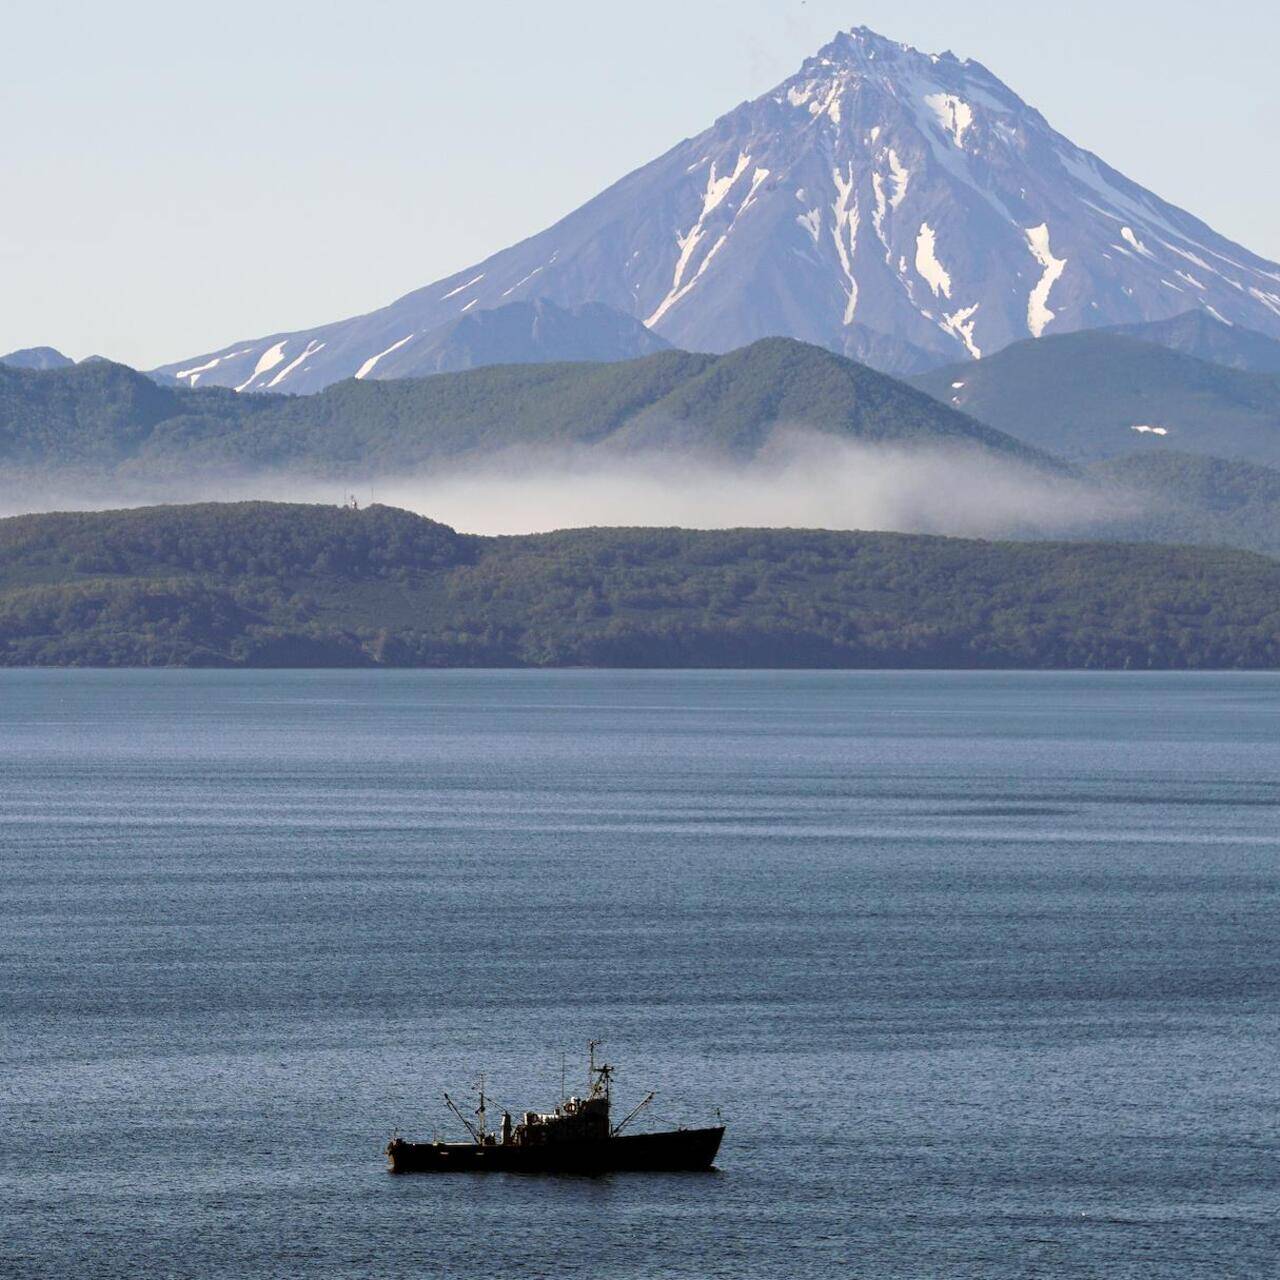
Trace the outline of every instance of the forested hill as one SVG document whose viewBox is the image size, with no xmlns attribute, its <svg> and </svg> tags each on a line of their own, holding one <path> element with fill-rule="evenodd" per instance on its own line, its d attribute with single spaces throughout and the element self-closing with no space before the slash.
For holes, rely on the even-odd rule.
<svg viewBox="0 0 1280 1280">
<path fill-rule="evenodd" d="M 617 363 L 496 366 L 423 378 L 344 382 L 309 396 L 240 395 L 222 388 L 162 387 L 132 370 L 103 362 L 44 372 L 0 367 L 0 468 L 69 469 L 101 477 L 128 466 L 131 475 L 158 478 L 208 467 L 275 468 L 356 478 L 481 456 L 514 447 L 611 446 L 627 449 L 675 444 L 692 451 L 746 459 L 755 455 L 777 428 L 801 426 L 851 440 L 913 446 L 963 445 L 1053 468 L 1058 467 L 1033 449 L 891 378 L 813 346 L 778 338 L 718 357 L 671 351 Z"/>
<path fill-rule="evenodd" d="M 251 503 L 32 516 L 0 520 L 0 665 L 566 666 L 1270 668 L 1280 666 L 1280 563 L 1244 552 L 1119 544 L 994 543 L 920 536 L 788 530 L 593 529 L 518 538 L 472 538 L 404 511 Z"/>
<path fill-rule="evenodd" d="M 1115 458 L 1138 449 L 1202 454 L 1271 467 L 1280 466 L 1280 378 L 1276 376 L 1224 367 L 1182 352 L 1112 332 L 1084 331 L 1017 343 L 983 360 L 954 365 L 912 379 L 912 384 L 994 428 L 1006 431 L 1031 445 L 1078 462 Z"/>
</svg>

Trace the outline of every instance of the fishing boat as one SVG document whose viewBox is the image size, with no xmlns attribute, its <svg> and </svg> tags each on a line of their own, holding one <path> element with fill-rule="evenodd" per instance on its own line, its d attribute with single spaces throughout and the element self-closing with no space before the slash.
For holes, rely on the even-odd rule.
<svg viewBox="0 0 1280 1280">
<path fill-rule="evenodd" d="M 394 1135 L 385 1150 L 390 1171 L 395 1174 L 452 1172 L 583 1173 L 705 1171 L 712 1168 L 725 1131 L 724 1125 L 653 1132 L 624 1132 L 657 1095 L 651 1092 L 617 1124 L 611 1122 L 611 1086 L 615 1068 L 595 1058 L 600 1042 L 592 1041 L 589 1046 L 588 1089 L 586 1097 L 566 1097 L 550 1112 L 525 1111 L 519 1123 L 505 1110 L 497 1134 L 487 1128 L 487 1105 L 482 1078 L 479 1087 L 479 1104 L 470 1120 L 445 1092 L 445 1104 L 468 1132 L 470 1142 L 411 1142 Z"/>
</svg>

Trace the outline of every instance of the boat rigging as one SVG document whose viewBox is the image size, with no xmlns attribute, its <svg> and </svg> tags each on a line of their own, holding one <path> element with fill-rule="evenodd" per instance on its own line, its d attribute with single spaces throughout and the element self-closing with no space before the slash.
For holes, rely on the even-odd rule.
<svg viewBox="0 0 1280 1280">
<path fill-rule="evenodd" d="M 534 1173 L 640 1171 L 699 1171 L 711 1169 L 726 1130 L 717 1110 L 716 1126 L 642 1133 L 623 1133 L 657 1095 L 652 1090 L 615 1125 L 610 1120 L 614 1066 L 595 1057 L 601 1041 L 589 1042 L 586 1097 L 564 1097 L 563 1062 L 561 1103 L 551 1112 L 525 1111 L 518 1123 L 504 1110 L 499 1134 L 489 1132 L 484 1075 L 478 1080 L 478 1102 L 471 1121 L 446 1091 L 445 1103 L 464 1128 L 472 1141 L 413 1143 L 394 1135 L 385 1150 L 392 1173 L 468 1171 L 501 1171 Z"/>
</svg>

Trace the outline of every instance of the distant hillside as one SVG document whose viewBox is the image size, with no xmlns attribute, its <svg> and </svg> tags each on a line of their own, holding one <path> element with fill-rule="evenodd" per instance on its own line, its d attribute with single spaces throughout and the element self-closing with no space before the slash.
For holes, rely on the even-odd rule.
<svg viewBox="0 0 1280 1280">
<path fill-rule="evenodd" d="M 160 387 L 145 376 L 127 368 L 104 361 L 93 361 L 46 372 L 0 366 L 0 464 L 21 464 L 53 470 L 71 465 L 96 467 L 107 471 L 122 460 L 137 455 L 153 441 L 162 425 L 196 409 L 206 416 L 220 412 L 219 400 L 227 411 L 236 412 L 234 392 L 204 393 L 200 405 L 172 389 Z"/>
<path fill-rule="evenodd" d="M 1247 553 L 1129 545 L 993 543 L 904 535 L 748 530 L 700 533 L 669 529 L 598 529 L 523 538 L 469 538 L 403 511 L 237 503 L 0 520 L 0 665 L 207 665 L 929 667 L 1273 668 L 1280 665 L 1280 563 Z"/>
<path fill-rule="evenodd" d="M 1078 461 L 1102 460 L 1142 449 L 1200 453 L 1272 466 L 1280 465 L 1280 378 L 1221 367 L 1179 352 L 1117 334 L 1085 332 L 1019 343 L 986 359 L 938 370 L 909 380 L 942 402 L 1033 446 Z"/>
<path fill-rule="evenodd" d="M 820 348 L 777 338 L 720 357 L 669 351 L 622 363 L 500 366 L 422 379 L 345 381 L 309 397 L 239 395 L 222 388 L 163 387 L 125 367 L 101 363 L 43 374 L 0 368 L 0 465 L 95 467 L 105 474 L 127 463 L 133 474 L 162 474 L 215 464 L 302 469 L 353 478 L 465 458 L 484 457 L 514 446 L 605 446 L 629 448 L 677 443 L 692 450 L 738 458 L 753 457 L 777 426 L 802 426 L 852 440 L 914 445 L 969 445 L 1006 457 L 1051 465 L 1032 450 L 901 383 Z"/>
<path fill-rule="evenodd" d="M 0 365 L 16 368 L 35 370 L 49 370 L 71 367 L 75 362 L 55 349 L 47 346 L 42 346 L 14 351 L 0 357 Z"/>
<path fill-rule="evenodd" d="M 1132 337 L 1233 369 L 1280 376 L 1280 342 L 1259 332 L 1236 325 L 1225 324 L 1202 310 L 1194 310 L 1167 320 L 1107 327 L 1101 331 Z"/>
<path fill-rule="evenodd" d="M 1280 557 L 1280 471 L 1247 463 L 1173 452 L 1134 454 L 1094 465 L 1091 472 L 1098 480 L 1126 494 L 1142 497 L 1141 513 L 1129 519 L 1119 518 L 1107 529 L 1107 536 L 1149 541 L 1242 547 Z"/>
</svg>

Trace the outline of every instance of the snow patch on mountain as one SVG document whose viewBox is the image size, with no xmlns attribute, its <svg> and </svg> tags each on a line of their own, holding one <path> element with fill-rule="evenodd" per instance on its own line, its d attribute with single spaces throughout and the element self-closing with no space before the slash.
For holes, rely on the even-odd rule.
<svg viewBox="0 0 1280 1280">
<path fill-rule="evenodd" d="M 926 221 L 920 227 L 917 238 L 915 263 L 917 272 L 930 286 L 935 296 L 951 297 L 952 284 L 950 275 L 938 259 L 936 250 L 937 244 L 936 232 Z"/>
<path fill-rule="evenodd" d="M 963 342 L 967 351 L 974 360 L 981 359 L 982 351 L 974 340 L 975 317 L 980 308 L 981 303 L 977 303 L 949 315 L 944 316 L 943 327 Z"/>
<path fill-rule="evenodd" d="M 252 384 L 256 380 L 278 366 L 284 359 L 284 353 L 287 343 L 287 339 L 278 342 L 269 347 L 261 354 L 248 379 L 235 387 L 236 392 L 243 391 L 248 389 Z"/>
<path fill-rule="evenodd" d="M 796 220 L 808 233 L 815 244 L 820 241 L 822 225 L 822 213 L 820 208 L 814 208 L 798 216 Z"/>
<path fill-rule="evenodd" d="M 360 367 L 354 375 L 357 380 L 363 380 L 370 374 L 381 360 L 386 356 L 401 348 L 413 338 L 414 334 L 410 333 L 383 350 L 368 358 Z"/>
<path fill-rule="evenodd" d="M 513 285 L 504 291 L 501 296 L 505 299 L 509 297 L 519 289 L 533 279 L 545 269 L 545 266 L 539 266 L 523 277 Z"/>
<path fill-rule="evenodd" d="M 708 221 L 725 200 L 751 163 L 751 157 L 744 152 L 739 154 L 732 173 L 717 177 L 717 164 L 712 161 L 700 214 L 695 224 L 685 233 L 676 235 L 680 251 L 675 266 L 672 287 L 645 323 L 649 327 L 655 327 L 664 315 L 693 288 L 727 238 L 727 232 L 722 235 L 703 258 L 692 279 L 685 283 L 685 277 L 697 250 L 705 235 Z"/>
<path fill-rule="evenodd" d="M 211 359 L 204 363 L 197 366 L 176 371 L 173 376 L 176 380 L 186 381 L 188 385 L 194 387 L 202 374 L 217 367 L 225 361 L 233 359 L 245 354 L 253 348 L 244 348 L 239 350 L 224 353 Z"/>
<path fill-rule="evenodd" d="M 897 154 L 893 148 L 887 148 L 886 152 L 890 169 L 890 177 L 894 185 L 893 193 L 889 198 L 890 208 L 897 210 L 902 204 L 906 196 L 911 176 L 911 171 L 901 164 Z"/>
<path fill-rule="evenodd" d="M 1280 318 L 1280 295 L 1264 292 L 1252 287 L 1248 292 L 1265 307 Z"/>
<path fill-rule="evenodd" d="M 1129 246 L 1143 256 L 1149 258 L 1154 258 L 1154 256 L 1136 235 L 1131 228 L 1124 225 L 1121 229 L 1121 236 Z"/>
<path fill-rule="evenodd" d="M 939 126 L 953 142 L 956 147 L 963 149 L 965 135 L 974 123 L 974 111 L 968 103 L 951 94 L 943 93 L 926 94 L 923 100 L 932 112 Z"/>
<path fill-rule="evenodd" d="M 771 174 L 767 168 L 757 168 L 753 176 L 752 183 L 747 195 L 742 203 L 738 212 L 739 217 L 748 210 L 755 201 L 760 188 Z"/>
<path fill-rule="evenodd" d="M 1055 318 L 1055 312 L 1049 309 L 1048 303 L 1052 290 L 1066 269 L 1067 259 L 1057 259 L 1051 251 L 1049 227 L 1046 223 L 1039 226 L 1026 229 L 1025 233 L 1030 251 L 1042 268 L 1042 275 L 1030 294 L 1027 310 L 1027 327 L 1033 337 L 1040 338 L 1047 327 Z"/>
<path fill-rule="evenodd" d="M 325 342 L 312 341 L 307 343 L 306 347 L 296 358 L 277 374 L 267 383 L 268 388 L 274 388 L 313 355 L 318 353 L 325 346 Z"/>
<path fill-rule="evenodd" d="M 833 236 L 844 276 L 844 285 L 847 301 L 842 321 L 846 326 L 852 323 L 857 308 L 859 287 L 853 260 L 856 251 L 860 219 L 859 206 L 855 193 L 855 179 L 851 167 L 847 176 L 833 170 L 832 179 L 838 196 L 832 207 L 835 220 Z"/>
<path fill-rule="evenodd" d="M 441 301 L 445 301 L 453 298 L 465 292 L 481 282 L 485 277 L 485 272 L 481 274 L 461 285 L 442 295 Z"/>
</svg>

